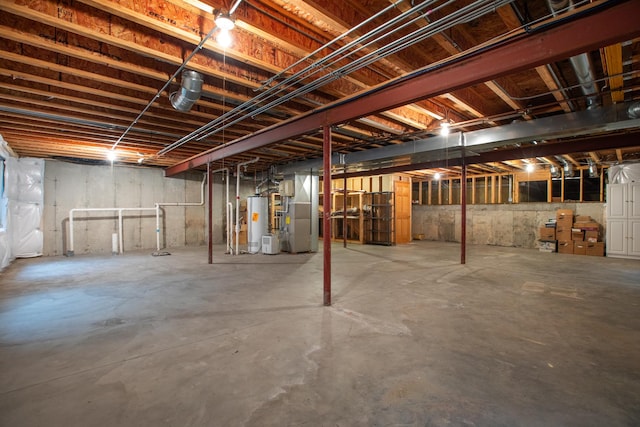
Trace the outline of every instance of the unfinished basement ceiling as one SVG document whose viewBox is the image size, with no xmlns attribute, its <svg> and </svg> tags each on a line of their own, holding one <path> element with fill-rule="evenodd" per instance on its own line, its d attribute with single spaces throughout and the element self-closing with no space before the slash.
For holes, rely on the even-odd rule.
<svg viewBox="0 0 640 427">
<path fill-rule="evenodd" d="M 164 167 L 185 164 L 186 160 L 231 145 L 234 141 L 323 107 L 338 105 L 419 70 L 437 70 L 471 52 L 489 56 L 497 42 L 508 45 L 514 36 L 552 22 L 567 25 L 579 14 L 599 16 L 620 5 L 638 9 L 636 2 L 576 2 L 570 10 L 543 0 L 495 1 L 284 0 L 262 1 L 131 0 L 7 1 L 0 2 L 0 133 L 18 155 L 104 162 L 108 151 L 115 148 L 119 162 Z M 521 121 L 529 121 L 639 100 L 639 28 L 587 52 L 581 59 L 560 58 L 551 63 L 505 73 L 496 78 L 459 87 L 408 103 L 381 111 L 332 125 L 333 151 L 346 154 L 435 137 L 446 121 L 453 131 L 471 132 Z M 256 170 L 322 157 L 322 130 L 318 128 L 292 137 L 270 140 L 247 151 L 215 159 L 214 166 L 231 165 L 259 156 L 261 160 L 250 167 Z M 565 160 L 584 167 L 589 161 L 604 165 L 640 158 L 640 138 L 637 146 L 609 144 L 589 147 L 590 151 L 572 151 L 573 137 L 542 141 L 551 144 L 567 142 Z M 179 112 L 170 105 L 170 94 L 180 90 L 181 72 L 154 101 L 156 95 L 210 31 L 211 35 L 184 67 L 203 75 L 203 94 L 189 112 Z M 233 46 L 224 50 L 216 41 L 215 14 L 228 11 L 234 6 Z M 495 170 L 521 171 L 527 159 L 500 160 L 471 167 L 470 173 L 485 174 Z M 639 131 L 629 128 L 610 132 L 613 138 Z M 618 23 L 602 18 L 596 27 L 615 27 Z M 512 51 L 513 57 L 527 56 L 528 52 Z M 428 177 L 429 173 L 414 172 L 415 178 Z"/>
</svg>

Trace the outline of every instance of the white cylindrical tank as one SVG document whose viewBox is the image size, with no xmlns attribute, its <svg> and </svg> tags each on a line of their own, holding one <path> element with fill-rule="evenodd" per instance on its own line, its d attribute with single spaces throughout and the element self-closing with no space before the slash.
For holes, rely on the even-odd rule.
<svg viewBox="0 0 640 427">
<path fill-rule="evenodd" d="M 250 196 L 247 200 L 247 220 L 248 224 L 247 226 L 248 232 L 247 236 L 248 250 L 249 253 L 256 253 L 260 252 L 262 243 L 262 236 L 268 234 L 268 198 L 257 196 Z"/>
</svg>

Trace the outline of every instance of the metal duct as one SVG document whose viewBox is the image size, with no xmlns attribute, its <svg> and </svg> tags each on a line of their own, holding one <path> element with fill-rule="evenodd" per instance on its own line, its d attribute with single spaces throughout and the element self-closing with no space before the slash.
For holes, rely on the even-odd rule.
<svg viewBox="0 0 640 427">
<path fill-rule="evenodd" d="M 577 76 L 578 82 L 580 83 L 583 94 L 586 96 L 588 109 L 598 108 L 601 105 L 598 88 L 595 84 L 595 74 L 592 62 L 588 54 L 585 53 L 568 58 Z M 548 0 L 548 4 L 554 16 L 574 8 L 571 0 Z"/>
<path fill-rule="evenodd" d="M 597 178 L 599 175 L 598 168 L 596 164 L 590 159 L 588 159 L 588 176 L 591 178 Z"/>
<path fill-rule="evenodd" d="M 563 163 L 564 176 L 567 177 L 572 177 L 574 173 L 573 165 L 569 162 L 567 162 L 564 158 L 560 156 L 556 156 L 557 159 Z"/>
<path fill-rule="evenodd" d="M 182 80 L 180 92 L 175 92 L 170 95 L 170 100 L 172 105 L 177 111 L 188 112 L 200 97 L 202 89 L 203 81 L 202 76 L 197 72 L 190 70 L 185 70 L 182 74 Z"/>
<path fill-rule="evenodd" d="M 640 118 L 640 102 L 633 102 L 628 108 L 627 113 L 629 117 L 629 118 L 634 119 Z"/>
</svg>

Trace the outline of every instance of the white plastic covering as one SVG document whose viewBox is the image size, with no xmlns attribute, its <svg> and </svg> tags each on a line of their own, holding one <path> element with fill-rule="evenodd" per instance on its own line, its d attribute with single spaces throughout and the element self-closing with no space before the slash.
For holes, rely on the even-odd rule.
<svg viewBox="0 0 640 427">
<path fill-rule="evenodd" d="M 0 232 L 0 268 L 5 268 L 13 258 L 33 257 L 42 255 L 43 243 L 43 234 L 41 230 L 41 226 L 44 197 L 43 193 L 44 185 L 44 160 L 31 158 L 15 158 L 5 140 L 0 135 L 0 154 L 5 160 L 5 181 L 4 192 L 0 201 L 0 208 L 6 212 L 6 228 Z"/>
<path fill-rule="evenodd" d="M 12 253 L 17 258 L 35 257 L 42 255 L 43 241 L 43 234 L 40 228 L 42 213 L 42 205 L 33 203 L 16 202 L 9 200 L 9 219 L 8 228 L 10 237 Z"/>
<path fill-rule="evenodd" d="M 613 166 L 611 166 L 608 170 L 609 183 L 614 184 L 622 184 L 632 182 L 640 182 L 640 163 L 626 163 Z"/>
</svg>

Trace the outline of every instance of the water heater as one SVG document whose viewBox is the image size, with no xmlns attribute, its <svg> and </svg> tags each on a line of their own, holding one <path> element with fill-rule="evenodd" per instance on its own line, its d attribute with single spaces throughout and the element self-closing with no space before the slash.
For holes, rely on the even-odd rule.
<svg viewBox="0 0 640 427">
<path fill-rule="evenodd" d="M 247 220 L 248 224 L 247 226 L 248 232 L 247 236 L 248 252 L 253 254 L 260 252 L 262 244 L 262 236 L 268 234 L 268 200 L 266 197 L 254 196 L 250 196 L 247 200 Z"/>
</svg>

